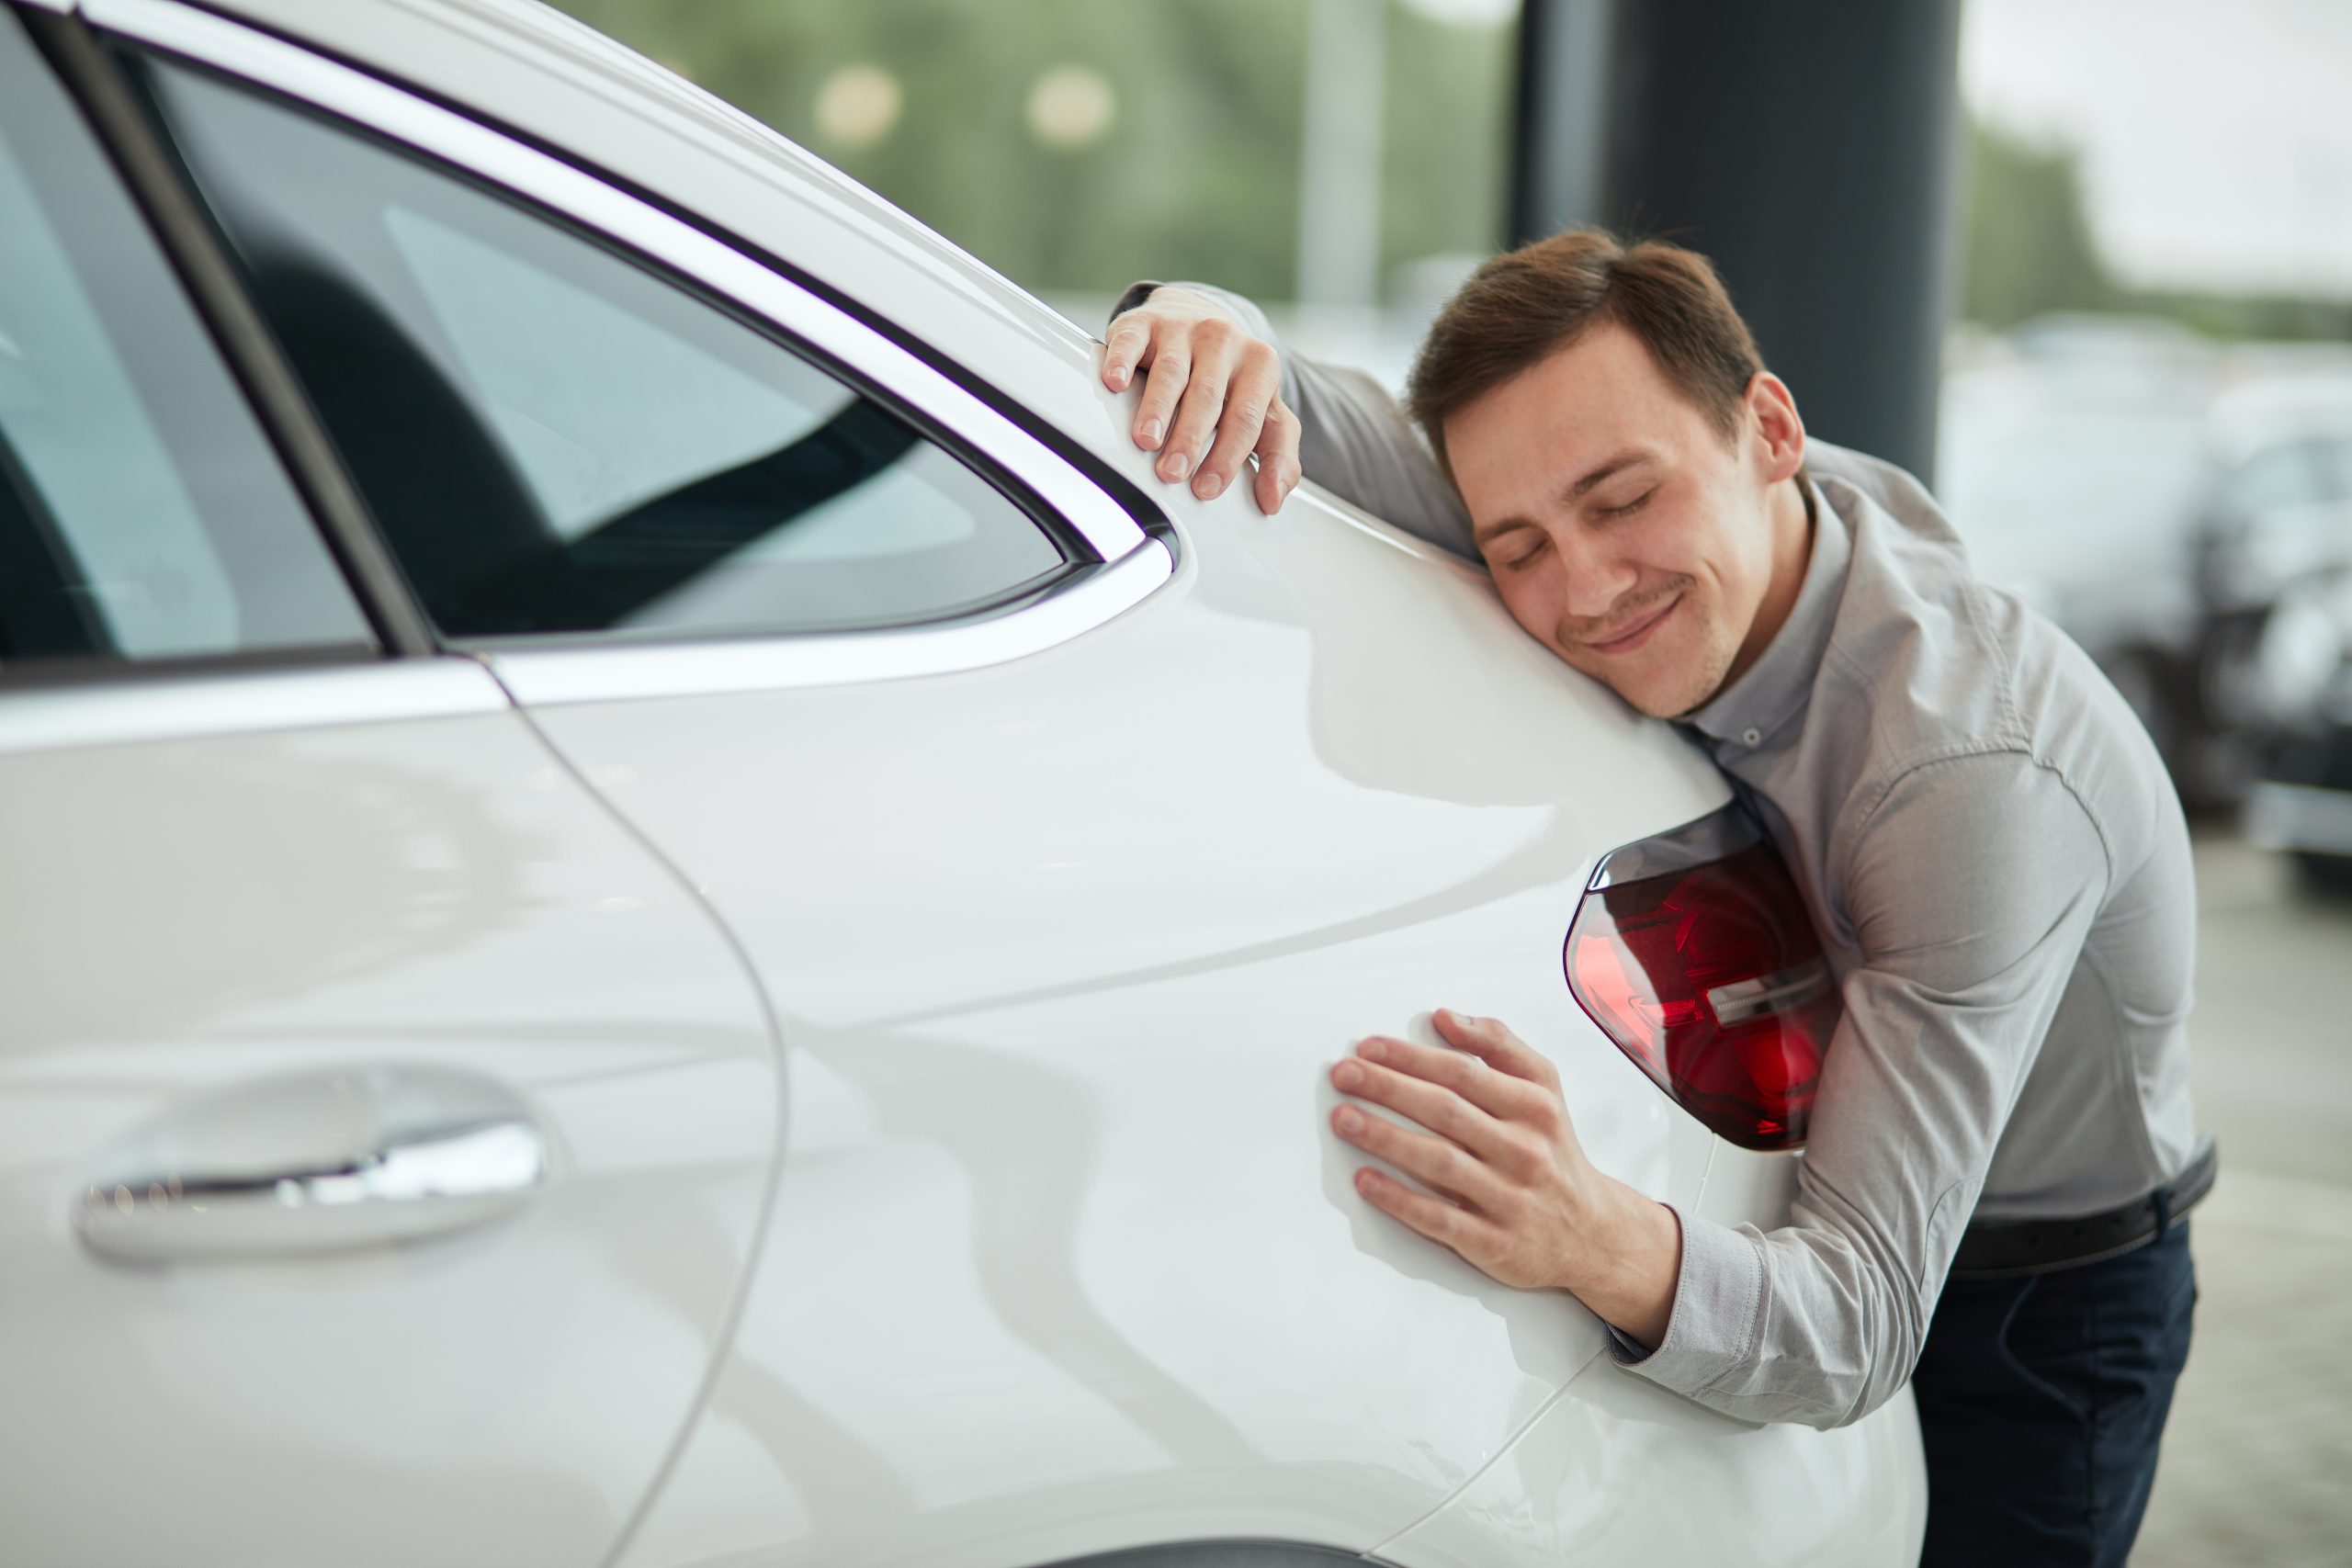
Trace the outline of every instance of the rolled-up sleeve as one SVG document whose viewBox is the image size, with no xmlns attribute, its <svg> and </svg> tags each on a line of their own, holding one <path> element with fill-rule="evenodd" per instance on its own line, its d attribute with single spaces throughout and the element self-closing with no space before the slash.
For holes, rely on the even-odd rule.
<svg viewBox="0 0 2352 1568">
<path fill-rule="evenodd" d="M 1231 312 L 1252 334 L 1276 346 L 1282 367 L 1281 395 L 1301 423 L 1300 461 L 1302 476 L 1350 502 L 1430 543 L 1476 561 L 1478 558 L 1466 513 L 1420 434 L 1385 389 L 1368 374 L 1303 356 L 1281 340 L 1262 310 L 1246 297 L 1203 283 L 1187 281 L 1164 285 L 1204 295 Z"/>
<path fill-rule="evenodd" d="M 1745 1419 L 1838 1427 L 1878 1408 L 1907 1381 L 1923 1346 L 1930 1315 L 2004 1127 L 2077 964 L 2112 874 L 2096 821 L 2063 776 L 2022 751 L 1991 750 L 1925 761 L 1899 773 L 1845 838 L 1838 891 L 1861 959 L 1843 978 L 1844 1012 L 1826 1057 L 1789 1225 L 1768 1232 L 1682 1213 L 1682 1265 L 1667 1333 L 1653 1349 L 1617 1337 L 1611 1351 L 1622 1365 L 1714 1409 Z"/>
</svg>

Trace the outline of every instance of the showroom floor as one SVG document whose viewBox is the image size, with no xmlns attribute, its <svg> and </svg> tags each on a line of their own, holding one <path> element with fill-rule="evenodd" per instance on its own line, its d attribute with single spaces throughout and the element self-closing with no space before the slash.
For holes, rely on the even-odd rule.
<svg viewBox="0 0 2352 1568">
<path fill-rule="evenodd" d="M 2239 1563 L 2287 1568 L 2352 1564 L 2352 900 L 2317 900 L 2301 891 L 2282 862 L 2219 831 L 2198 840 L 2200 942 L 2192 1051 L 2199 1120 L 2221 1139 L 2222 1172 L 2214 1192 L 2192 1222 L 2200 1292 L 2196 1337 L 2166 1438 L 2154 1498 L 2132 1562 L 2135 1568 L 2201 1568 Z"/>
</svg>

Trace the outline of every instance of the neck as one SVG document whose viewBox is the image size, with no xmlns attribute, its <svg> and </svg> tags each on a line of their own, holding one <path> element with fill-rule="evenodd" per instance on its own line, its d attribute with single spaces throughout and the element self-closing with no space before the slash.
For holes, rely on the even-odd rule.
<svg viewBox="0 0 2352 1568">
<path fill-rule="evenodd" d="M 1789 618 L 1798 599 L 1809 564 L 1815 522 L 1802 468 L 1797 475 L 1773 485 L 1767 498 L 1768 521 L 1771 536 L 1771 564 L 1769 582 L 1747 637 L 1725 676 L 1724 685 L 1738 679 L 1759 659 Z"/>
</svg>

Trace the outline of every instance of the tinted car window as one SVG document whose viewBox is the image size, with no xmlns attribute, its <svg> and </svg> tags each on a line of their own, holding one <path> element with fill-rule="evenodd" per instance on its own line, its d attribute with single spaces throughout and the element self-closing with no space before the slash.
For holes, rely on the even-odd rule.
<svg viewBox="0 0 2352 1568">
<path fill-rule="evenodd" d="M 311 115 L 175 67 L 153 64 L 147 76 L 201 188 L 248 267 L 254 291 L 426 606 L 443 631 L 460 637 L 592 632 L 622 635 L 795 631 L 905 623 L 968 612 L 1035 586 L 1065 567 L 1064 550 L 1024 513 L 899 417 L 763 333 L 552 220 Z"/>
<path fill-rule="evenodd" d="M 2262 448 L 2230 472 L 2223 484 L 2221 513 L 2225 520 L 2243 521 L 2279 508 L 2312 504 L 2324 499 L 2323 477 L 2311 445 L 2299 441 Z"/>
<path fill-rule="evenodd" d="M 369 645 L 368 627 L 251 412 L 99 149 L 14 18 L 0 13 L 0 662 L 82 658 L 158 660 Z"/>
</svg>

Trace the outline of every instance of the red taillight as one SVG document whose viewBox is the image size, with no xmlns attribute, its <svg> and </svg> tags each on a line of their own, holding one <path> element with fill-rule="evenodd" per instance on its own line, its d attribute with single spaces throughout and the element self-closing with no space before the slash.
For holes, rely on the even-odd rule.
<svg viewBox="0 0 2352 1568">
<path fill-rule="evenodd" d="M 1566 966 L 1570 990 L 1589 1016 L 1663 1090 L 1717 1134 L 1748 1149 L 1785 1149 L 1802 1145 L 1823 1058 L 1841 1010 L 1838 991 L 1798 892 L 1781 859 L 1744 811 L 1736 805 L 1680 829 L 1612 852 L 1598 867 L 1566 938 Z"/>
</svg>

